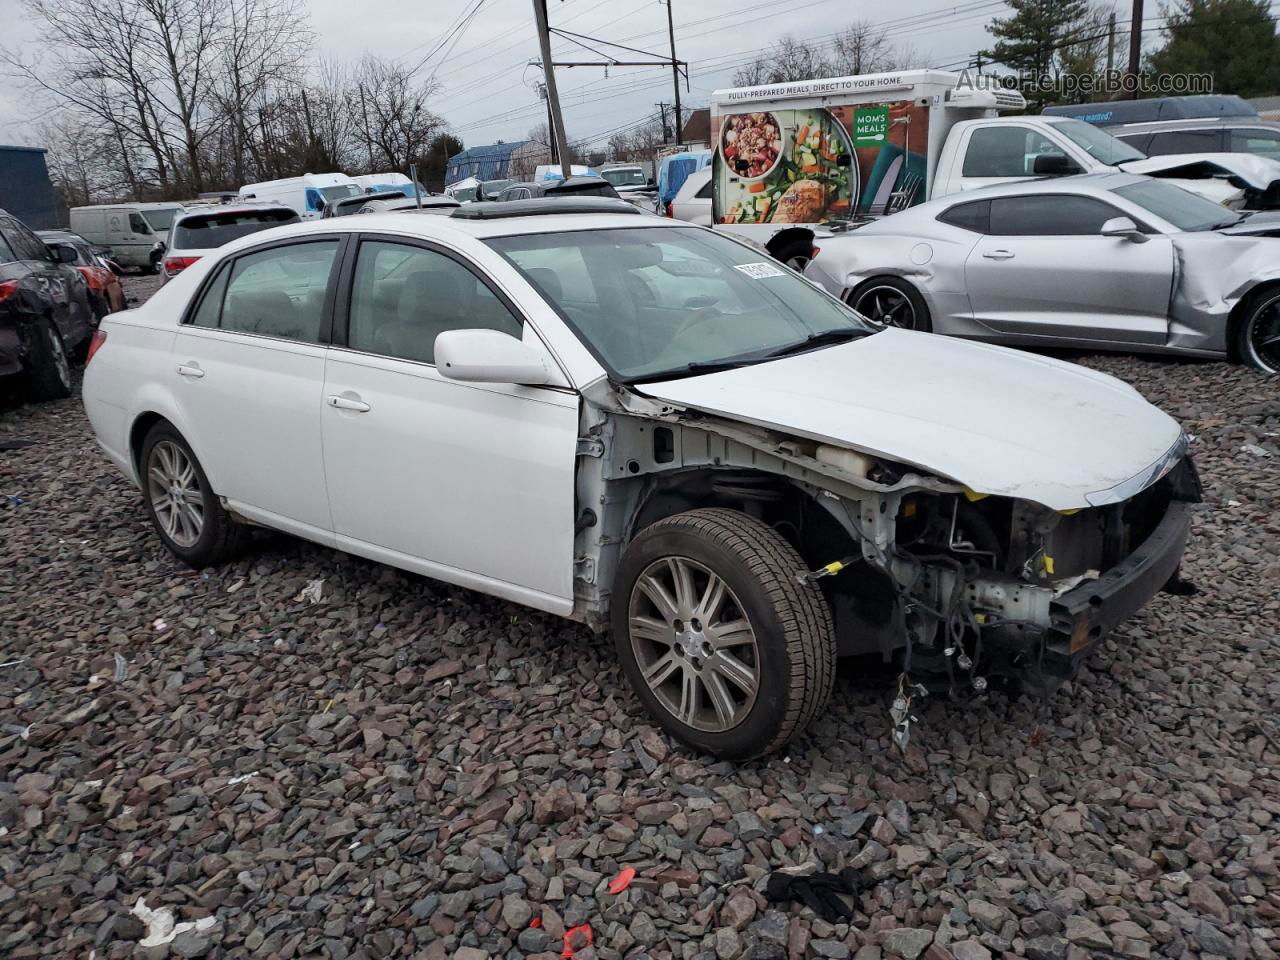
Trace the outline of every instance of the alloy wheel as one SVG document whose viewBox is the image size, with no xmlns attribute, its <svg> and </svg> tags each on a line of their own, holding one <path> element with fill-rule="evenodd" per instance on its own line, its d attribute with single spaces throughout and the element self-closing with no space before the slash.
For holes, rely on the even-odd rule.
<svg viewBox="0 0 1280 960">
<path fill-rule="evenodd" d="M 873 322 L 883 326 L 890 326 L 905 329 L 915 329 L 916 323 L 915 310 L 909 298 L 899 289 L 889 286 L 873 286 L 861 292 L 852 305 L 855 310 Z"/>
<path fill-rule="evenodd" d="M 755 702 L 760 686 L 760 661 L 756 635 L 738 599 L 723 579 L 701 563 L 682 557 L 665 557 L 650 564 L 636 581 L 629 600 L 628 629 L 630 642 L 643 679 L 663 707 L 680 722 L 698 731 L 718 733 L 732 729 L 745 719 Z"/>
<path fill-rule="evenodd" d="M 199 540 L 204 527 L 204 502 L 199 480 L 193 463 L 185 451 L 175 443 L 165 440 L 155 444 L 150 455 L 147 473 L 149 498 L 155 515 L 163 532 L 180 547 L 190 548 Z"/>
<path fill-rule="evenodd" d="M 806 255 L 797 254 L 784 260 L 784 264 L 799 273 L 803 274 L 811 258 Z"/>
<path fill-rule="evenodd" d="M 70 389 L 72 381 L 70 363 L 60 337 L 51 324 L 46 324 L 45 332 L 49 348 L 49 354 L 59 381 L 66 389 Z"/>
<path fill-rule="evenodd" d="M 1280 373 L 1280 294 L 1259 306 L 1251 318 L 1245 338 L 1245 348 L 1251 355 L 1249 359 L 1259 368 L 1271 373 Z"/>
</svg>

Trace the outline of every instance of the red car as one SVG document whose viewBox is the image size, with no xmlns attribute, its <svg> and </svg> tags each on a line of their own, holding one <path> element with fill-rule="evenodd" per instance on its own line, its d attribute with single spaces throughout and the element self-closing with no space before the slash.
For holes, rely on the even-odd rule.
<svg viewBox="0 0 1280 960">
<path fill-rule="evenodd" d="M 108 314 L 126 309 L 127 303 L 119 277 L 93 250 L 88 241 L 76 234 L 66 231 L 38 231 L 38 235 L 50 247 L 59 246 L 74 251 L 74 258 L 69 256 L 61 262 L 75 267 L 83 276 L 89 289 L 89 295 L 95 318 L 99 320 Z"/>
</svg>

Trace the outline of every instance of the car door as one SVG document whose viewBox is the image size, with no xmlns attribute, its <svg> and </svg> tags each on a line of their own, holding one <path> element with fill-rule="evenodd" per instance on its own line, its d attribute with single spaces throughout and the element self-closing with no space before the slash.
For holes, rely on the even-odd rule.
<svg viewBox="0 0 1280 960">
<path fill-rule="evenodd" d="M 327 361 L 322 430 L 327 481 L 338 546 L 352 552 L 562 614 L 572 610 L 574 487 L 579 401 L 569 388 L 460 382 L 445 378 L 432 363 L 435 336 L 451 329 L 486 328 L 507 332 L 542 351 L 546 348 L 488 276 L 458 253 L 422 243 L 370 234 L 361 240 L 350 276 L 344 347 L 334 346 Z"/>
<path fill-rule="evenodd" d="M 1174 254 L 1171 241 L 1161 234 L 1145 233 L 1146 242 L 1100 235 L 1104 222 L 1127 214 L 1095 197 L 1062 193 L 992 197 L 987 228 L 966 259 L 965 278 L 975 318 L 998 332 L 1023 337 L 1078 341 L 1156 344 L 1165 343 L 1174 270 Z"/>
<path fill-rule="evenodd" d="M 213 489 L 247 517 L 327 544 L 332 538 L 320 435 L 324 363 L 342 239 L 321 235 L 253 247 L 226 260 L 204 281 L 195 304 L 178 328 L 167 376 L 181 421 L 178 425 L 204 467 Z"/>
</svg>

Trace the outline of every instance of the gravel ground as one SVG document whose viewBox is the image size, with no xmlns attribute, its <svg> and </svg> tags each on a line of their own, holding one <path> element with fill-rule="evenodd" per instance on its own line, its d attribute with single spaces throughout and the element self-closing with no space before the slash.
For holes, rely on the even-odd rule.
<svg viewBox="0 0 1280 960">
<path fill-rule="evenodd" d="M 1280 603 L 1280 390 L 1238 367 L 1107 357 L 1084 362 L 1127 379 L 1187 426 L 1207 490 L 1183 573 L 1201 588 L 1196 597 L 1161 596 L 1106 643 L 1082 675 L 1048 702 L 917 703 L 918 724 L 905 757 L 890 747 L 885 684 L 844 666 L 831 710 L 783 755 L 738 767 L 693 755 L 646 723 L 606 644 L 574 624 L 275 535 L 237 563 L 195 574 L 170 558 L 148 526 L 138 493 L 105 464 L 91 440 L 79 401 L 0 408 L 0 438 L 29 437 L 38 444 L 0 457 L 0 957 L 559 957 L 566 929 L 588 924 L 595 942 L 576 958 L 902 958 L 1277 957 L 1280 913 L 1276 819 L 1280 814 L 1280 683 L 1274 671 Z M 830 925 L 802 907 L 767 903 L 760 891 L 771 869 L 805 863 L 866 866 L 877 883 L 860 897 L 853 923 Z M 140 899 L 188 925 L 166 946 L 139 946 L 145 926 L 131 911 Z M 626 864 L 638 871 L 629 889 L 611 896 L 606 884 Z M 319 603 L 301 596 L 312 581 L 322 581 Z"/>
</svg>

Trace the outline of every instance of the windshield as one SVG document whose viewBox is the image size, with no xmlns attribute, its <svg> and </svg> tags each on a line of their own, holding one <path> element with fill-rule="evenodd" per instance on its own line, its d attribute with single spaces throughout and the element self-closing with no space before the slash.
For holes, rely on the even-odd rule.
<svg viewBox="0 0 1280 960">
<path fill-rule="evenodd" d="M 477 187 L 467 187 L 452 191 L 452 197 L 460 202 L 467 201 L 471 201 L 475 199 L 477 191 Z"/>
<path fill-rule="evenodd" d="M 767 255 L 722 235 L 695 228 L 666 227 L 605 229 L 494 238 L 486 241 L 536 286 L 607 368 L 622 380 L 661 379 L 697 373 L 703 368 L 759 362 L 782 349 L 802 348 L 813 335 L 861 336 L 876 330 L 870 323 Z"/>
<path fill-rule="evenodd" d="M 1225 224 L 1237 222 L 1241 216 L 1219 204 L 1177 186 L 1155 179 L 1147 179 L 1125 186 L 1113 188 L 1112 192 L 1144 209 L 1184 231 L 1202 231 Z"/>
<path fill-rule="evenodd" d="M 235 239 L 282 224 L 298 222 L 300 218 L 293 210 L 279 209 L 247 211 L 228 211 L 188 216 L 178 222 L 171 245 L 173 250 L 208 249 L 219 247 Z"/>
<path fill-rule="evenodd" d="M 358 185 L 352 184 L 341 184 L 332 186 L 317 188 L 327 203 L 349 197 L 362 195 L 363 191 Z"/>
<path fill-rule="evenodd" d="M 166 231 L 171 227 L 175 215 L 181 211 L 181 207 L 176 206 L 169 208 L 162 208 L 146 209 L 142 211 L 143 217 L 152 229 L 157 232 Z"/>
<path fill-rule="evenodd" d="M 1096 127 L 1077 119 L 1064 119 L 1053 123 L 1055 129 L 1061 132 L 1083 149 L 1092 157 L 1107 165 L 1113 165 L 1129 161 L 1145 159 L 1146 155 L 1137 149 Z"/>
<path fill-rule="evenodd" d="M 602 171 L 600 175 L 616 187 L 623 186 L 639 185 L 643 186 L 648 182 L 641 168 L 619 168 Z"/>
<path fill-rule="evenodd" d="M 612 185 L 605 181 L 597 180 L 593 184 L 589 178 L 579 178 L 573 180 L 559 182 L 547 187 L 545 196 L 586 196 L 618 198 L 618 194 Z"/>
</svg>

